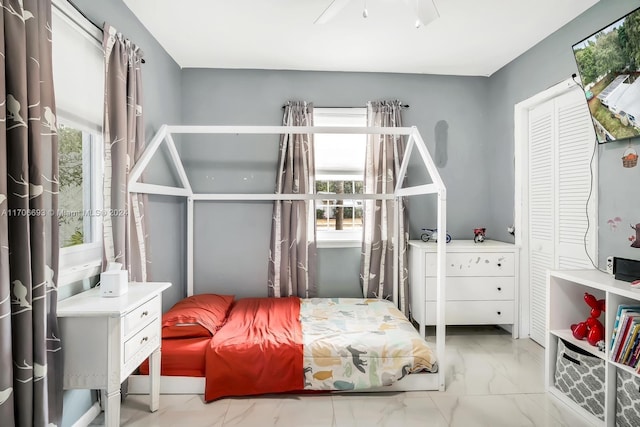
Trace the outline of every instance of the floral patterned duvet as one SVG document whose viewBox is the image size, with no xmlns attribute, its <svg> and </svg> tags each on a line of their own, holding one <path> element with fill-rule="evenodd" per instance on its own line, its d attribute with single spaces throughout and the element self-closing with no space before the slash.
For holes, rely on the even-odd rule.
<svg viewBox="0 0 640 427">
<path fill-rule="evenodd" d="M 305 384 L 304 388 L 310 390 L 356 390 L 388 385 L 402 378 L 409 373 L 423 371 L 436 372 L 437 368 L 435 355 L 402 313 L 389 301 L 374 299 L 337 298 L 333 299 L 321 298 L 302 299 L 300 310 L 303 340 Z"/>
</svg>

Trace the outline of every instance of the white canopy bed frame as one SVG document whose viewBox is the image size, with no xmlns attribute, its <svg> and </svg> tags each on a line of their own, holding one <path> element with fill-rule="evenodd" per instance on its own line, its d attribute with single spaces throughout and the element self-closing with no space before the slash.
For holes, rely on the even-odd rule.
<svg viewBox="0 0 640 427">
<path fill-rule="evenodd" d="M 372 200 L 397 200 L 401 197 L 432 194 L 437 195 L 437 229 L 446 231 L 446 188 L 417 128 L 413 127 L 351 127 L 253 126 L 177 126 L 163 125 L 152 139 L 130 173 L 128 185 L 129 192 L 183 197 L 187 198 L 187 297 L 194 294 L 194 203 L 204 201 L 265 201 L 288 200 L 313 200 L 326 199 L 326 194 L 282 194 L 276 193 L 262 194 L 194 193 L 172 135 L 177 134 L 319 134 L 375 134 L 408 136 L 403 162 L 399 172 L 398 181 L 393 194 L 336 194 L 331 197 L 337 200 L 353 199 Z M 443 363 L 445 356 L 445 239 L 439 239 L 437 243 L 436 304 L 436 359 L 439 364 L 438 372 L 411 374 L 389 386 L 364 391 L 392 391 L 445 390 L 445 369 Z M 163 142 L 166 143 L 170 159 L 177 173 L 181 187 L 158 185 L 139 182 L 140 177 Z M 205 387 L 205 378 L 161 376 L 160 392 L 164 394 L 203 394 Z M 416 149 L 433 183 L 407 187 L 402 187 L 412 153 Z M 129 392 L 133 394 L 149 394 L 148 376 L 132 375 L 129 379 Z M 394 246 L 394 272 L 399 264 L 398 235 L 396 231 Z M 426 299 L 423 314 L 425 318 L 420 321 L 420 333 L 424 338 L 427 312 Z M 394 280 L 393 301 L 397 302 L 398 288 L 397 273 Z M 396 211 L 395 219 L 398 219 L 398 204 L 394 203 Z M 398 220 L 394 224 L 398 231 Z"/>
</svg>

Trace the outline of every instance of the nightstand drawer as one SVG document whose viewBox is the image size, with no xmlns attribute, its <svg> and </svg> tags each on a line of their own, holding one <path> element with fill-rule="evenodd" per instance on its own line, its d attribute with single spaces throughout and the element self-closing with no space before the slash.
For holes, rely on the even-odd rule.
<svg viewBox="0 0 640 427">
<path fill-rule="evenodd" d="M 465 276 L 514 276 L 515 272 L 515 258 L 514 253 L 496 252 L 478 252 L 474 253 L 447 253 L 446 258 L 446 277 Z M 425 273 L 427 277 L 435 277 L 436 273 L 436 253 L 427 253 L 425 256 Z"/>
<path fill-rule="evenodd" d="M 514 301 L 447 301 L 445 307 L 445 324 L 450 325 L 494 324 L 514 324 Z M 427 302 L 427 325 L 434 325 L 436 318 L 436 302 Z"/>
<path fill-rule="evenodd" d="M 446 300 L 451 301 L 512 300 L 514 299 L 515 283 L 514 277 L 448 277 L 446 280 Z M 427 301 L 436 301 L 436 278 L 432 277 L 426 278 L 427 288 Z"/>
<path fill-rule="evenodd" d="M 160 333 L 160 320 L 157 316 L 152 323 L 148 325 L 124 343 L 124 356 L 123 363 L 126 363 L 140 350 L 151 343 L 156 343 L 159 341 Z"/>
<path fill-rule="evenodd" d="M 124 337 L 127 337 L 131 333 L 142 327 L 150 322 L 154 319 L 160 317 L 161 309 L 159 296 L 154 298 L 134 309 L 124 316 Z"/>
</svg>

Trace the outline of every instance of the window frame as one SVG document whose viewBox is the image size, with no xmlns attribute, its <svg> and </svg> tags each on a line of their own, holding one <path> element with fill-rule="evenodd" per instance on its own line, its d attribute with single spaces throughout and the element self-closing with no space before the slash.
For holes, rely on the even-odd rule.
<svg viewBox="0 0 640 427">
<path fill-rule="evenodd" d="M 91 212 L 92 218 L 89 228 L 92 238 L 92 242 L 71 246 L 64 248 L 59 248 L 58 287 L 68 286 L 76 282 L 96 276 L 101 273 L 103 253 L 102 220 L 101 214 L 103 203 L 103 161 L 102 123 L 96 123 L 82 116 L 83 111 L 67 111 L 57 108 L 57 124 L 63 123 L 83 132 L 83 144 L 86 136 L 85 132 L 90 134 L 90 149 L 88 154 L 83 151 L 83 181 L 87 178 L 85 166 L 89 166 L 90 187 L 83 188 L 83 204 L 88 195 L 91 207 L 82 206 L 84 210 Z M 97 47 L 98 51 L 102 52 L 102 32 L 80 13 L 66 0 L 52 0 L 52 13 L 76 28 L 80 37 L 87 39 Z M 55 29 L 52 29 L 54 44 L 55 42 Z M 99 108 L 103 108 L 103 99 Z M 104 72 L 101 79 L 104 80 Z"/>
<path fill-rule="evenodd" d="M 362 227 L 355 229 L 339 230 L 318 228 L 317 219 L 315 215 L 318 201 L 313 201 L 316 238 L 316 246 L 319 248 L 338 248 L 361 247 L 363 238 L 363 231 Z M 361 124 L 344 124 L 344 126 L 367 126 L 366 118 L 367 112 L 366 107 L 334 108 L 329 108 L 323 107 L 314 109 L 314 126 L 324 126 L 324 124 L 318 124 L 316 114 L 328 116 L 335 116 L 343 119 L 356 116 L 363 119 Z M 324 181 L 362 181 L 364 184 L 364 160 L 361 173 L 354 171 L 316 171 L 315 182 Z M 354 204 L 359 199 L 356 198 L 347 200 L 353 200 Z M 349 136 L 361 136 L 356 133 Z"/>
<path fill-rule="evenodd" d="M 102 136 L 101 130 L 94 129 L 67 118 L 62 112 L 58 117 L 58 123 L 63 124 L 83 132 L 83 183 L 88 177 L 90 185 L 83 187 L 83 210 L 90 213 L 89 226 L 85 223 L 83 227 L 84 233 L 88 230 L 91 237 L 91 242 L 65 247 L 59 247 L 59 275 L 58 286 L 64 286 L 99 274 L 101 269 L 103 244 L 102 231 L 102 221 L 103 191 L 103 169 Z M 89 144 L 89 149 L 84 151 L 85 138 Z M 89 199 L 89 208 L 84 204 Z"/>
</svg>

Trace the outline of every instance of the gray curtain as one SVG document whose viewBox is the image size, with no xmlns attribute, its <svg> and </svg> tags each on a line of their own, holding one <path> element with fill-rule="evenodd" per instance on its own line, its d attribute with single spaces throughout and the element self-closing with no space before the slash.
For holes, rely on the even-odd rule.
<svg viewBox="0 0 640 427">
<path fill-rule="evenodd" d="M 272 297 L 298 296 L 307 298 L 316 296 L 317 292 L 315 279 L 316 267 L 316 244 L 314 202 L 309 200 L 274 201 L 269 262 L 268 295 Z M 284 193 L 307 194 L 315 193 L 315 174 L 313 140 L 313 134 L 283 134 L 280 139 L 279 158 L 275 194 Z M 286 103 L 283 120 L 283 126 L 313 126 L 313 107 L 311 103 L 298 101 Z"/>
<path fill-rule="evenodd" d="M 4 0 L 0 9 L 0 340 L 0 424 L 4 426 L 42 426 L 59 425 L 62 414 L 62 354 L 56 314 L 59 245 L 57 213 L 58 205 L 58 147 L 51 53 L 51 2 L 47 0 Z"/>
<path fill-rule="evenodd" d="M 145 142 L 142 101 L 141 65 L 143 54 L 138 47 L 109 25 L 105 25 L 103 45 L 105 57 L 106 80 L 105 85 L 105 112 L 103 129 L 105 162 L 104 173 L 104 208 L 107 213 L 103 218 L 104 240 L 104 262 L 120 262 L 128 269 L 130 281 L 149 281 L 148 268 L 149 258 L 147 253 L 148 239 L 146 228 L 146 196 L 133 193 L 128 197 L 127 190 L 127 182 L 130 171 L 145 149 Z"/>
<path fill-rule="evenodd" d="M 361 283 L 365 297 L 389 299 L 393 294 L 394 272 L 393 254 L 395 233 L 394 223 L 395 213 L 393 200 L 364 200 L 363 241 L 361 263 Z M 364 193 L 393 194 L 397 181 L 405 150 L 405 142 L 403 136 L 385 135 L 368 135 L 367 139 L 364 182 Z M 407 257 L 408 235 L 408 213 L 406 209 L 406 201 L 399 199 L 399 227 L 400 257 L 398 273 L 399 283 L 398 306 L 408 317 L 409 301 Z M 402 127 L 401 113 L 402 106 L 399 101 L 383 101 L 367 103 L 367 121 L 369 127 Z"/>
</svg>

